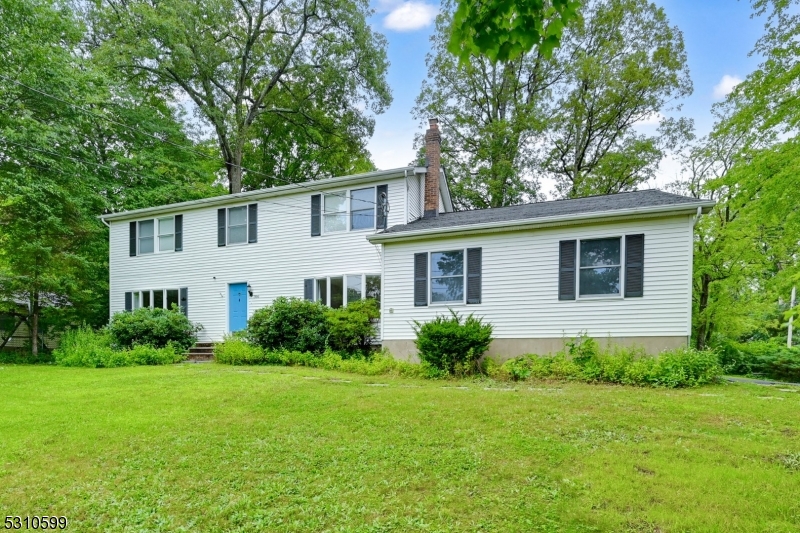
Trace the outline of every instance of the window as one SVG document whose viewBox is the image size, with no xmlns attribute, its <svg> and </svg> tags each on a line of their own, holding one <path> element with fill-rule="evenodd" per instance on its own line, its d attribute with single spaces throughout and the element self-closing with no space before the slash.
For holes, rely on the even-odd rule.
<svg viewBox="0 0 800 533">
<path fill-rule="evenodd" d="M 347 211 L 346 194 L 344 193 L 324 195 L 323 231 L 327 233 L 347 231 Z"/>
<path fill-rule="evenodd" d="M 381 275 L 366 275 L 365 292 L 365 298 L 371 299 L 375 299 L 380 304 L 381 288 Z"/>
<path fill-rule="evenodd" d="M 348 304 L 354 301 L 362 300 L 362 275 L 347 275 L 347 296 L 346 300 Z"/>
<path fill-rule="evenodd" d="M 174 251 L 175 224 L 174 217 L 164 217 L 158 219 L 158 252 L 167 251 Z"/>
<path fill-rule="evenodd" d="M 359 274 L 343 276 L 319 278 L 306 281 L 313 284 L 313 295 L 310 291 L 306 293 L 306 298 L 316 301 L 333 308 L 339 308 L 346 304 L 366 298 L 371 298 L 380 302 L 381 280 L 381 275 L 363 275 Z"/>
<path fill-rule="evenodd" d="M 462 250 L 443 252 L 434 252 L 430 254 L 430 272 L 431 278 L 430 287 L 431 303 L 458 302 L 463 302 L 464 298 L 464 254 Z"/>
<path fill-rule="evenodd" d="M 168 289 L 164 292 L 166 292 L 166 304 L 165 308 L 172 309 L 173 304 L 180 307 L 179 296 L 179 289 Z"/>
<path fill-rule="evenodd" d="M 248 242 L 247 227 L 247 206 L 228 208 L 228 233 L 227 244 L 239 244 Z"/>
<path fill-rule="evenodd" d="M 370 229 L 374 229 L 375 217 L 375 188 L 368 188 L 351 191 L 350 200 L 351 230 Z"/>
<path fill-rule="evenodd" d="M 157 289 L 151 290 L 136 291 L 132 293 L 132 305 L 133 309 L 138 309 L 143 307 L 156 308 L 162 308 L 171 309 L 173 304 L 180 307 L 179 294 L 179 289 Z"/>
<path fill-rule="evenodd" d="M 579 269 L 579 296 L 586 296 L 621 295 L 621 289 L 620 274 L 621 270 L 621 238 L 605 238 L 603 239 L 581 240 L 579 251 L 580 260 Z"/>
<path fill-rule="evenodd" d="M 147 254 L 154 253 L 154 219 L 146 220 L 138 222 L 138 233 L 139 237 L 138 240 L 139 245 L 138 252 L 140 254 Z"/>
</svg>

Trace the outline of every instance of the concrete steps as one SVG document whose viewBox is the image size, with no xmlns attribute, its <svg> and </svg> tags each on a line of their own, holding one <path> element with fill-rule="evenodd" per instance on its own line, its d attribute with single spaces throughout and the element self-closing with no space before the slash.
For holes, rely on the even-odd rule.
<svg viewBox="0 0 800 533">
<path fill-rule="evenodd" d="M 192 346 L 186 354 L 188 362 L 208 362 L 213 361 L 214 357 L 213 356 L 214 342 L 199 342 Z"/>
</svg>

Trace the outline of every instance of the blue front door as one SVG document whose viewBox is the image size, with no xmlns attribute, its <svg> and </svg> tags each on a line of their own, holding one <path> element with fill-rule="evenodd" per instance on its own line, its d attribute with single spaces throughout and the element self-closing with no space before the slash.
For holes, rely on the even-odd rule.
<svg viewBox="0 0 800 533">
<path fill-rule="evenodd" d="M 233 332 L 245 329 L 247 325 L 247 299 L 248 295 L 246 283 L 229 284 L 229 330 Z"/>
</svg>

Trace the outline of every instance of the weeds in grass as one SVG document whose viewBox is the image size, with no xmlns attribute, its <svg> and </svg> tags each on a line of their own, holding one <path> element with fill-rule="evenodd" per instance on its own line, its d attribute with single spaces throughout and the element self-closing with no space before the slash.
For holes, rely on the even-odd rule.
<svg viewBox="0 0 800 533">
<path fill-rule="evenodd" d="M 96 331 L 87 326 L 69 330 L 62 337 L 59 347 L 54 351 L 55 362 L 62 366 L 75 367 L 108 368 L 141 365 L 157 365 L 170 364 L 182 361 L 184 357 L 181 350 L 170 344 L 162 348 L 154 348 L 148 345 L 135 345 L 130 349 L 121 349 L 113 345 L 113 337 L 107 329 Z"/>
</svg>

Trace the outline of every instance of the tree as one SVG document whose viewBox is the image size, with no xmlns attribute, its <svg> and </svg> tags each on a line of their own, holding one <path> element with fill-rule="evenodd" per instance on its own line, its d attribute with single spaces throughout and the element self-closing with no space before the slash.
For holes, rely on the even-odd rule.
<svg viewBox="0 0 800 533">
<path fill-rule="evenodd" d="M 549 108 L 547 138 L 541 151 L 542 170 L 555 181 L 559 196 L 571 198 L 595 194 L 610 194 L 633 189 L 653 176 L 665 149 L 672 147 L 687 134 L 688 122 L 664 119 L 662 113 L 670 103 L 692 92 L 681 31 L 670 25 L 663 9 L 645 0 L 598 0 L 586 3 L 580 22 L 566 31 L 564 41 L 554 59 L 565 66 L 566 71 L 560 83 L 554 86 Z M 659 121 L 659 134 L 649 136 L 635 131 L 634 126 L 641 121 Z"/>
<path fill-rule="evenodd" d="M 200 0 L 128 1 L 104 0 L 92 14 L 95 41 L 99 46 L 96 55 L 136 79 L 144 86 L 159 87 L 189 99 L 213 132 L 225 166 L 230 192 L 241 192 L 243 184 L 243 163 L 246 152 L 258 153 L 258 142 L 275 138 L 272 131 L 283 132 L 287 123 L 295 124 L 298 129 L 309 128 L 328 135 L 352 139 L 372 135 L 373 122 L 366 111 L 381 112 L 390 103 L 390 91 L 384 79 L 387 67 L 384 37 L 372 32 L 366 20 L 370 12 L 366 1 L 332 0 Z M 363 151 L 357 151 L 357 158 L 363 158 Z"/>
<path fill-rule="evenodd" d="M 669 25 L 663 10 L 644 0 L 594 0 L 583 7 L 579 21 L 566 29 L 561 49 L 549 60 L 538 48 L 513 60 L 496 62 L 476 56 L 468 64 L 460 63 L 448 52 L 444 36 L 449 33 L 452 4 L 445 4 L 432 39 L 433 49 L 427 60 L 429 75 L 423 84 L 414 113 L 420 119 L 438 115 L 442 126 L 442 160 L 453 183 L 454 200 L 461 207 L 497 207 L 537 199 L 540 194 L 538 177 L 549 177 L 556 181 L 559 196 L 573 197 L 630 190 L 653 175 L 665 149 L 687 136 L 688 121 L 664 119 L 661 114 L 671 101 L 691 92 L 681 33 Z M 662 124 L 656 135 L 639 134 L 633 129 L 636 122 L 657 117 Z"/>
<path fill-rule="evenodd" d="M 482 56 L 493 62 L 513 61 L 537 47 L 545 57 L 549 57 L 553 49 L 558 46 L 565 26 L 577 18 L 580 2 L 573 0 L 519 0 L 515 2 L 498 0 L 459 0 L 450 31 L 448 50 L 464 63 L 471 62 L 471 56 Z"/>
</svg>

